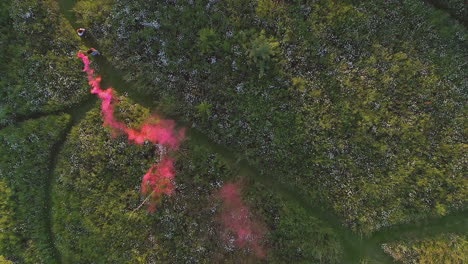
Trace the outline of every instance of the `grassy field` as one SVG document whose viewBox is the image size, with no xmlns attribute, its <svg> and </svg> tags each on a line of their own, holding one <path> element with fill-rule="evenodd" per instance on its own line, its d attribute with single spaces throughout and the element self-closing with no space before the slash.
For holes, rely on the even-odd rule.
<svg viewBox="0 0 468 264">
<path fill-rule="evenodd" d="M 467 199 L 465 123 L 467 37 L 464 1 L 395 0 L 387 1 L 264 0 L 190 1 L 95 0 L 25 1 L 9 0 L 0 2 L 1 45 L 0 102 L 0 262 L 33 263 L 240 263 L 385 263 L 393 260 L 404 263 L 462 263 L 466 261 L 466 233 L 462 232 Z M 104 55 L 93 59 L 92 65 L 103 77 L 105 85 L 113 85 L 119 92 L 117 117 L 131 127 L 139 127 L 154 111 L 175 119 L 190 130 L 179 152 L 169 153 L 176 161 L 176 194 L 162 199 L 154 214 L 141 205 L 141 178 L 152 164 L 160 160 L 156 146 L 146 143 L 141 146 L 134 145 L 102 126 L 102 116 L 95 102 L 87 97 L 88 87 L 75 52 L 94 46 Z M 220 218 L 223 203 L 215 196 L 222 184 L 236 182 L 242 186 L 242 199 L 267 232 L 260 244 L 268 253 L 265 259 L 258 259 L 250 250 L 223 239 Z M 78 39 L 72 27 L 88 28 L 87 38 Z M 457 218 L 451 225 L 445 222 L 452 214 Z M 428 232 L 432 223 L 437 234 Z"/>
<path fill-rule="evenodd" d="M 56 254 L 50 229 L 48 210 L 51 206 L 49 198 L 49 185 L 51 174 L 51 160 L 55 144 L 60 141 L 70 119 L 68 115 L 57 116 L 51 115 L 43 118 L 26 121 L 17 125 L 8 127 L 0 130 L 0 187 L 2 191 L 0 197 L 0 207 L 1 211 L 0 224 L 0 254 L 17 263 L 56 263 Z"/>
<path fill-rule="evenodd" d="M 124 79 L 134 84 L 143 93 L 177 103 L 176 113 L 195 124 L 217 141 L 233 148 L 237 148 L 262 170 L 273 172 L 286 182 L 292 182 L 313 199 L 319 199 L 344 218 L 346 224 L 358 232 L 367 234 L 379 228 L 432 215 L 443 215 L 464 205 L 466 201 L 466 180 L 462 177 L 463 147 L 462 137 L 466 78 L 463 61 L 456 58 L 466 57 L 466 31 L 463 26 L 451 23 L 449 16 L 420 1 L 400 1 L 355 3 L 351 1 L 313 1 L 280 2 L 266 1 L 238 1 L 180 3 L 156 5 L 137 0 L 131 4 L 120 1 L 103 1 L 102 5 L 79 0 L 76 10 L 79 23 L 92 29 L 94 36 L 111 62 L 125 73 Z"/>
</svg>

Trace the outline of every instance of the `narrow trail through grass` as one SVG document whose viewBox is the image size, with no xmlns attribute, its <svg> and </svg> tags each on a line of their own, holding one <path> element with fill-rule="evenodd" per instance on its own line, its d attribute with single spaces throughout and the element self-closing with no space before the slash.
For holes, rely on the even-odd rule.
<svg viewBox="0 0 468 264">
<path fill-rule="evenodd" d="M 60 138 L 51 148 L 51 154 L 48 167 L 49 171 L 45 191 L 46 195 L 45 199 L 46 205 L 45 209 L 47 214 L 46 223 L 46 227 L 48 231 L 48 236 L 50 240 L 57 263 L 64 263 L 62 259 L 59 251 L 55 245 L 55 239 L 53 231 L 53 224 L 52 209 L 53 205 L 52 200 L 52 186 L 54 178 L 54 173 L 59 157 L 62 148 L 67 139 L 68 134 L 74 126 L 78 124 L 85 115 L 95 104 L 98 99 L 94 96 L 90 96 L 84 101 L 79 105 L 65 112 L 71 116 L 70 122 L 62 134 Z"/>
</svg>

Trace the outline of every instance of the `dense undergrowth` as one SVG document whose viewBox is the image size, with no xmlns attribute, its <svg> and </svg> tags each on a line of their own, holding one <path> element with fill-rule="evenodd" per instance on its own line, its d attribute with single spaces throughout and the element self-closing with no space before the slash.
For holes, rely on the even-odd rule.
<svg viewBox="0 0 468 264">
<path fill-rule="evenodd" d="M 382 227 L 432 215 L 443 215 L 466 204 L 466 180 L 463 176 L 463 123 L 466 77 L 465 64 L 459 58 L 466 56 L 466 30 L 460 25 L 451 23 L 450 17 L 417 0 L 355 3 L 351 1 L 217 1 L 154 3 L 143 1 L 118 1 L 108 1 L 99 11 L 106 15 L 93 16 L 95 10 L 88 7 L 90 1 L 79 1 L 76 11 L 82 24 L 90 28 L 110 60 L 126 73 L 124 79 L 136 83 L 140 90 L 156 98 L 169 97 L 178 102 L 179 112 L 221 143 L 240 149 L 254 163 L 266 172 L 275 174 L 283 181 L 296 184 L 303 192 L 327 202 L 357 232 L 366 234 Z"/>
<path fill-rule="evenodd" d="M 3 0 L 0 5 L 0 26 L 1 30 L 0 43 L 1 54 L 0 77 L 0 127 L 9 124 L 18 119 L 22 119 L 33 114 L 48 113 L 63 109 L 82 100 L 87 92 L 84 85 L 84 81 L 79 72 L 80 65 L 78 60 L 73 60 L 79 47 L 79 40 L 59 11 L 57 2 L 52 0 L 29 1 Z"/>
<path fill-rule="evenodd" d="M 461 0 L 425 0 L 429 3 L 430 3 L 435 7 L 450 14 L 453 18 L 457 20 L 466 27 L 468 26 L 468 10 L 467 6 L 465 2 Z"/>
<path fill-rule="evenodd" d="M 57 166 L 54 187 L 54 204 L 53 215 L 55 242 L 66 263 L 98 263 L 102 262 L 123 263 L 206 263 L 219 262 L 236 263 L 240 259 L 256 260 L 250 252 L 239 249 L 222 239 L 219 219 L 220 205 L 214 194 L 227 181 L 244 181 L 245 199 L 258 217 L 264 221 L 270 233 L 263 243 L 271 253 L 268 257 L 269 263 L 282 263 L 289 260 L 300 262 L 321 261 L 325 263 L 339 263 L 341 255 L 341 245 L 333 230 L 294 204 L 289 204 L 263 186 L 247 179 L 240 178 L 236 169 L 231 167 L 218 155 L 188 139 L 179 153 L 175 154 L 178 174 L 176 182 L 177 192 L 173 197 L 166 198 L 155 214 L 149 213 L 144 208 L 134 211 L 145 197 L 139 196 L 141 178 L 150 164 L 158 160 L 155 146 L 147 144 L 139 146 L 129 144 L 124 137 L 112 138 L 110 131 L 103 127 L 100 112 L 96 108 L 88 113 L 84 120 L 71 131 Z M 119 118 L 135 124 L 146 117 L 149 111 L 122 98 L 119 107 Z"/>
<path fill-rule="evenodd" d="M 460 264 L 468 262 L 468 245 L 467 238 L 465 237 L 453 234 L 445 234 L 437 237 L 414 241 L 397 241 L 393 243 L 384 245 L 384 249 L 395 258 L 395 260 L 399 261 L 405 264 L 428 263 L 441 263 Z"/>
<path fill-rule="evenodd" d="M 185 1 L 162 1 L 80 0 L 74 9 L 80 25 L 88 28 L 88 39 L 96 40 L 102 53 L 141 94 L 160 102 L 159 109 L 197 127 L 216 141 L 234 150 L 257 168 L 341 217 L 343 223 L 358 234 L 368 235 L 380 228 L 431 216 L 442 216 L 466 207 L 467 191 L 464 119 L 466 95 L 466 36 L 463 1 L 392 0 L 388 1 L 275 1 L 271 0 Z M 12 125 L 16 121 L 77 106 L 87 92 L 81 65 L 75 57 L 79 40 L 52 0 L 30 1 L 11 0 L 0 2 L 0 128 L 0 172 L 0 262 L 31 263 L 218 263 L 260 262 L 252 254 L 220 239 L 219 203 L 214 194 L 224 182 L 242 181 L 244 200 L 269 231 L 262 245 L 269 251 L 267 263 L 343 263 L 343 246 L 339 232 L 297 204 L 252 179 L 245 178 L 221 156 L 189 137 L 179 153 L 172 153 L 177 161 L 177 193 L 165 199 L 154 215 L 143 208 L 133 211 L 146 198 L 140 196 L 141 178 L 150 165 L 160 159 L 152 145 L 134 146 L 103 127 L 100 112 L 95 107 L 68 135 L 54 173 L 52 202 L 47 200 L 52 153 L 70 119 L 68 115 L 54 115 Z M 408 239 L 384 244 L 383 249 L 396 260 L 405 263 L 466 263 L 466 235 L 449 234 L 416 240 Z M 151 112 L 123 97 L 117 111 L 120 119 L 137 128 Z M 368 258 L 361 263 L 381 263 Z M 48 214 L 52 205 L 52 222 Z"/>
<path fill-rule="evenodd" d="M 58 142 L 65 130 L 70 119 L 68 115 L 55 116 L 51 115 L 38 119 L 24 122 L 15 126 L 10 126 L 0 130 L 0 208 L 1 212 L 0 221 L 0 254 L 17 263 L 56 263 L 55 254 L 48 228 L 48 213 L 46 209 L 51 205 L 46 192 L 50 174 L 50 161 L 53 149 L 51 147 L 54 143 Z"/>
</svg>

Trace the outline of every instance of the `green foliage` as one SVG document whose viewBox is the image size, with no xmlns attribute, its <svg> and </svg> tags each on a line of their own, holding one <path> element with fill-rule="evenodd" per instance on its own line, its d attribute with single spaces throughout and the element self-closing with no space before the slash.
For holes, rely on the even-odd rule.
<svg viewBox="0 0 468 264">
<path fill-rule="evenodd" d="M 275 1 L 271 0 L 259 0 L 257 4 L 256 13 L 259 17 L 267 17 L 272 9 L 276 6 Z"/>
<path fill-rule="evenodd" d="M 9 256 L 13 256 L 18 249 L 19 242 L 19 238 L 13 232 L 15 224 L 14 217 L 14 206 L 11 200 L 12 193 L 10 189 L 2 177 L 0 180 L 0 213 L 1 211 L 0 220 L 0 230 L 3 230 L 0 234 L 0 253 Z"/>
<path fill-rule="evenodd" d="M 0 255 L 0 264 L 12 264 L 14 263 L 8 260 L 4 258 L 6 257 Z"/>
<path fill-rule="evenodd" d="M 273 262 L 282 263 L 288 262 L 299 263 L 341 263 L 342 249 L 338 238 L 334 231 L 324 223 L 312 216 L 308 215 L 307 211 L 293 204 L 288 203 L 284 203 L 281 210 L 279 223 L 275 231 L 271 233 L 275 249 L 272 251 L 274 255 Z"/>
<path fill-rule="evenodd" d="M 239 179 L 237 169 L 228 164 L 224 159 L 199 143 L 196 138 L 189 138 L 175 155 L 177 159 L 176 194 L 169 198 L 164 198 L 154 214 L 145 212 L 144 208 L 134 211 L 145 197 L 138 197 L 141 178 L 152 163 L 159 161 L 153 145 L 145 144 L 140 146 L 129 144 L 124 136 L 113 138 L 109 130 L 101 126 L 102 118 L 98 109 L 92 109 L 80 124 L 73 128 L 63 149 L 55 172 L 56 176 L 53 189 L 53 219 L 56 244 L 65 262 L 82 263 L 109 261 L 119 263 L 146 263 L 154 261 L 161 262 L 181 263 L 189 261 L 208 262 L 218 259 L 234 262 L 240 258 L 255 261 L 250 252 L 241 249 L 225 246 L 227 242 L 222 240 L 219 215 L 219 203 L 214 195 L 224 181 L 235 181 Z M 276 247 L 270 260 L 275 261 L 276 254 L 287 257 L 296 246 L 307 251 L 314 247 L 312 252 L 295 257 L 301 260 L 331 260 L 339 258 L 339 247 L 336 243 L 334 235 L 318 221 L 296 205 L 285 204 L 269 190 L 258 183 L 247 189 L 245 201 L 251 209 L 255 218 L 265 222 L 268 230 L 277 230 L 263 242 Z M 147 110 L 122 98 L 117 111 L 119 120 L 123 120 L 130 125 L 132 121 L 137 123 L 147 116 Z M 295 221 L 308 222 L 304 237 L 297 236 L 305 226 L 300 224 L 291 229 L 288 225 Z M 282 244 L 291 240 L 296 243 L 286 247 Z"/>
<path fill-rule="evenodd" d="M 47 112 L 52 112 L 80 101 L 86 92 L 83 79 L 79 70 L 81 66 L 75 56 L 78 46 L 78 37 L 61 16 L 56 1 L 48 0 L 35 1 L 31 0 L 25 1 L 10 0 L 1 2 L 0 25 L 2 32 L 0 40 L 1 58 L 2 64 L 0 72 L 0 125 L 5 125 L 16 119 L 33 114 Z"/>
<path fill-rule="evenodd" d="M 78 23 L 82 24 L 84 27 L 88 27 L 91 22 L 99 24 L 104 23 L 107 15 L 113 5 L 113 0 L 102 0 L 98 1 L 86 0 L 78 0 L 74 8 L 74 9 L 78 15 Z"/>
<path fill-rule="evenodd" d="M 62 255 L 63 260 L 70 263 L 110 262 L 121 263 L 136 261 L 136 257 L 144 256 L 148 250 L 156 250 L 157 246 L 149 241 L 152 221 L 141 211 L 134 214 L 130 212 L 139 205 L 139 181 L 150 165 L 150 159 L 154 157 L 154 147 L 148 145 L 142 146 L 129 145 L 124 138 L 113 139 L 109 129 L 102 127 L 102 119 L 99 109 L 95 107 L 79 125 L 73 128 L 63 149 L 55 171 L 55 179 L 53 187 L 53 230 L 56 236 L 56 245 Z M 133 108 L 134 105 L 123 102 L 121 109 Z M 130 114 L 119 117 L 125 120 L 132 119 Z M 141 107 L 139 113 L 146 112 Z M 140 118 L 142 114 L 138 114 L 134 117 Z"/>
<path fill-rule="evenodd" d="M 118 263 L 137 263 L 160 262 L 182 263 L 193 260 L 206 262 L 214 254 L 222 250 L 217 242 L 219 234 L 213 231 L 216 211 L 209 211 L 213 205 L 210 196 L 220 178 L 225 177 L 225 165 L 204 149 L 191 149 L 189 153 L 185 146 L 177 162 L 178 174 L 176 180 L 178 192 L 172 197 L 163 199 L 156 213 L 147 213 L 145 207 L 134 211 L 145 198 L 139 196 L 141 179 L 151 165 L 159 161 L 159 155 L 155 155 L 157 148 L 153 144 L 135 145 L 128 143 L 125 137 L 113 138 L 109 130 L 103 127 L 100 111 L 96 108 L 89 112 L 83 121 L 73 128 L 57 166 L 56 179 L 53 190 L 54 196 L 53 220 L 56 243 L 66 262 L 75 263 L 107 262 Z M 122 98 L 119 105 L 119 120 L 128 121 L 144 119 L 148 110 L 134 104 Z"/>
<path fill-rule="evenodd" d="M 461 92 L 466 74 L 461 58 L 466 56 L 466 30 L 421 1 L 336 1 L 316 0 L 301 4 L 296 1 L 199 1 L 154 5 L 144 1 L 116 1 L 105 22 L 120 30 L 104 30 L 99 23 L 90 23 L 91 29 L 102 30 L 107 39 L 100 41 L 109 52 L 116 55 L 110 60 L 119 68 L 128 72 L 126 80 L 141 80 L 140 90 L 153 91 L 156 97 L 175 96 L 181 113 L 217 141 L 239 150 L 255 165 L 286 183 L 292 183 L 309 197 L 322 199 L 356 231 L 367 234 L 379 228 L 427 216 L 449 214 L 453 209 L 463 207 L 467 200 L 466 183 L 462 172 L 463 154 L 463 103 L 466 96 Z M 151 22 L 159 26 L 151 38 L 139 38 L 146 27 L 140 25 Z M 200 107 L 210 104 L 210 118 L 200 118 Z M 140 49 L 127 49 L 127 43 L 135 35 Z"/>
<path fill-rule="evenodd" d="M 265 19 L 273 19 L 280 14 L 278 14 L 278 13 L 284 10 L 282 4 L 280 4 L 280 1 L 268 0 L 259 0 L 257 4 L 256 10 L 255 10 L 258 17 Z"/>
<path fill-rule="evenodd" d="M 93 33 L 105 53 L 114 55 L 108 59 L 126 73 L 124 79 L 137 82 L 135 87 L 159 100 L 169 98 L 164 108 L 172 112 L 171 104 L 177 104 L 177 111 L 217 141 L 236 149 L 260 169 L 313 198 L 319 198 L 343 218 L 346 224 L 361 233 L 369 233 L 379 228 L 431 215 L 444 215 L 467 204 L 466 181 L 463 176 L 463 104 L 465 97 L 461 92 L 465 75 L 461 58 L 466 55 L 466 31 L 419 1 L 309 1 L 305 4 L 294 1 L 175 1 L 155 4 L 150 1 L 80 1 L 75 8 L 79 22 Z M 101 262 L 215 262 L 222 259 L 233 262 L 242 257 L 248 257 L 247 252 L 224 248 L 216 235 L 216 204 L 210 196 L 220 183 L 237 175 L 220 157 L 189 142 L 179 156 L 178 196 L 165 200 L 155 215 L 132 211 L 145 197 L 138 197 L 140 179 L 155 158 L 153 145 L 131 146 L 122 138 L 113 139 L 108 130 L 102 127 L 99 111 L 94 109 L 83 122 L 73 130 L 57 169 L 54 216 L 57 245 L 67 261 L 78 263 Z M 341 248 L 333 231 L 302 209 L 273 197 L 263 190 L 249 196 L 249 203 L 273 231 L 269 241 L 275 252 L 267 261 L 340 262 Z M 54 25 L 54 13 L 38 22 L 22 16 L 26 10 L 16 0 L 14 8 L 2 8 L 2 25 L 9 25 L 13 19 L 22 33 L 37 33 L 38 42 L 8 47 L 13 68 L 2 81 L 2 98 L 17 94 L 22 95 L 0 105 L 5 117 L 16 111 L 27 114 L 31 106 L 16 107 L 11 101 L 19 102 L 26 86 L 9 80 L 32 81 L 41 73 L 50 74 L 41 51 L 52 61 L 60 61 L 63 56 L 46 49 L 42 36 L 59 39 L 49 31 L 44 20 Z M 125 101 L 117 109 L 118 118 L 134 127 L 139 127 L 150 111 Z M 30 240 L 25 255 L 37 257 L 42 249 Z M 47 103 L 45 109 L 59 109 L 67 95 Z M 32 64 L 21 65 L 22 49 L 35 51 L 28 56 Z M 1 208 L 7 212 L 13 196 L 5 192 Z M 59 63 L 57 75 L 73 66 Z M 30 69 L 37 65 L 37 70 L 29 76 L 19 69 Z M 43 96 L 30 92 L 26 101 Z M 41 91 L 38 84 L 31 91 Z M 35 7 L 30 0 L 23 4 Z M 5 11 L 12 9 L 7 19 Z"/>
<path fill-rule="evenodd" d="M 46 209 L 49 205 L 47 190 L 47 185 L 50 175 L 50 161 L 53 150 L 53 144 L 59 141 L 70 119 L 69 115 L 52 116 L 26 121 L 16 126 L 10 126 L 0 130 L 0 187 L 2 191 L 0 195 L 0 229 L 6 231 L 0 233 L 0 254 L 15 262 L 22 263 L 55 263 L 55 257 L 48 227 L 48 215 Z"/>
<path fill-rule="evenodd" d="M 465 1 L 461 0 L 427 0 L 427 2 L 435 6 L 435 7 L 447 12 L 465 26 L 465 27 L 468 26 L 468 9 Z"/>
<path fill-rule="evenodd" d="M 295 89 L 301 93 L 304 93 L 306 89 L 307 86 L 310 86 L 308 85 L 306 80 L 300 77 L 293 77 L 292 80 L 292 85 Z M 312 95 L 320 95 L 315 93 L 315 90 L 314 92 L 315 94 Z"/>
<path fill-rule="evenodd" d="M 260 35 L 251 41 L 250 45 L 247 48 L 246 54 L 253 64 L 255 64 L 258 68 L 260 72 L 259 75 L 260 77 L 264 75 L 266 70 L 269 70 L 271 66 L 269 66 L 274 57 L 278 52 L 279 42 L 275 41 L 273 37 L 267 38 L 265 35 L 265 31 L 261 31 Z"/>
<path fill-rule="evenodd" d="M 361 259 L 359 263 L 360 264 L 378 264 L 379 262 L 373 259 L 365 258 L 363 259 Z"/>
<path fill-rule="evenodd" d="M 405 221 L 407 217 L 423 212 L 432 213 L 444 213 L 447 207 L 460 206 L 466 201 L 467 194 L 464 187 L 466 183 L 461 170 L 454 170 L 452 166 L 462 160 L 461 152 L 457 150 L 462 146 L 457 134 L 445 133 L 443 127 L 461 128 L 460 118 L 446 119 L 437 114 L 451 112 L 460 116 L 461 110 L 452 111 L 456 98 L 449 83 L 441 83 L 441 79 L 434 70 L 419 61 L 411 59 L 403 52 L 393 53 L 379 45 L 374 45 L 373 56 L 357 63 L 351 68 L 345 63 L 340 66 L 341 73 L 337 74 L 337 91 L 322 89 L 319 95 L 315 91 L 307 97 L 316 102 L 305 104 L 300 124 L 305 128 L 304 139 L 313 144 L 314 151 L 320 153 L 331 153 L 329 157 L 317 158 L 312 162 L 326 166 L 336 161 L 335 166 L 341 166 L 348 178 L 346 187 L 330 183 L 329 188 L 339 203 L 334 208 L 345 213 L 350 220 L 355 215 L 363 231 L 377 225 L 374 221 L 381 217 L 381 224 Z M 450 154 L 430 142 L 434 140 L 451 146 L 452 150 Z M 322 110 L 327 98 L 339 101 L 341 103 L 327 105 L 326 111 Z M 343 191 L 349 188 L 356 191 L 343 201 Z M 444 160 L 449 154 L 453 163 L 433 162 Z M 327 137 L 330 145 L 323 144 L 319 138 Z M 372 169 L 372 177 L 365 172 Z M 441 175 L 453 175 L 445 178 Z"/>
<path fill-rule="evenodd" d="M 263 172 L 276 177 L 272 182 L 291 186 L 311 199 L 320 199 L 358 233 L 367 234 L 382 227 L 432 215 L 441 216 L 466 206 L 468 199 L 468 181 L 464 174 L 466 144 L 464 140 L 466 68 L 466 30 L 452 19 L 466 25 L 466 5 L 460 0 L 441 1 L 429 0 L 439 11 L 419 0 L 385 1 L 312 0 L 308 1 L 238 0 L 214 1 L 166 1 L 80 0 L 74 8 L 80 25 L 87 28 L 109 58 L 140 91 L 162 103 L 157 109 L 193 123 L 216 141 L 235 149 Z M 71 132 L 56 167 L 53 191 L 53 241 L 48 213 L 50 170 L 70 117 L 66 115 L 41 118 L 0 129 L 0 263 L 58 263 L 54 242 L 66 263 L 232 263 L 257 261 L 249 251 L 228 246 L 219 237 L 219 203 L 213 194 L 225 181 L 239 180 L 241 172 L 220 156 L 190 137 L 178 153 L 169 153 L 177 159 L 177 194 L 164 199 L 155 214 L 136 209 L 145 198 L 139 196 L 141 178 L 152 163 L 159 161 L 157 148 L 149 144 L 135 146 L 103 127 L 101 115 L 96 107 Z M 0 127 L 34 115 L 62 110 L 79 102 L 87 91 L 80 61 L 74 57 L 79 39 L 59 12 L 56 0 L 0 1 Z M 270 232 L 262 243 L 270 250 L 266 262 L 339 263 L 344 261 L 339 235 L 310 212 L 257 183 L 243 179 L 247 182 L 243 197 L 252 210 L 252 216 L 263 221 Z M 385 244 L 384 249 L 397 260 L 407 263 L 463 263 L 467 261 L 466 236 L 447 235 L 429 239 Z M 150 110 L 122 98 L 116 109 L 116 118 L 137 129 L 150 115 Z M 363 258 L 360 263 L 380 263 L 372 258 Z"/>
<path fill-rule="evenodd" d="M 209 28 L 203 28 L 199 33 L 200 49 L 202 53 L 204 53 L 209 54 L 218 49 L 218 47 L 220 44 L 219 37 L 213 29 Z"/>
<path fill-rule="evenodd" d="M 384 245 L 385 251 L 392 256 L 395 260 L 405 264 L 414 264 L 418 263 L 423 264 L 460 264 L 468 262 L 468 242 L 465 236 L 461 236 L 452 234 L 446 234 L 431 238 L 414 241 L 402 241 Z"/>
<path fill-rule="evenodd" d="M 203 118 L 207 118 L 211 115 L 211 111 L 212 105 L 206 102 L 204 102 L 196 106 L 196 109 L 199 111 L 198 116 Z"/>
</svg>

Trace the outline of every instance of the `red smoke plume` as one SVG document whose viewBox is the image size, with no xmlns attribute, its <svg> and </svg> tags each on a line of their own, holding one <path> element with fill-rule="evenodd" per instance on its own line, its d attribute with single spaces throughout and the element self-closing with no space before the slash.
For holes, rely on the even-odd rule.
<svg viewBox="0 0 468 264">
<path fill-rule="evenodd" d="M 174 191 L 175 187 L 173 183 L 175 172 L 172 160 L 166 157 L 158 164 L 154 164 L 148 171 L 144 176 L 141 188 L 143 194 L 147 195 L 151 195 L 152 200 L 148 208 L 149 212 L 154 212 L 157 204 L 160 200 L 163 194 L 170 196 Z"/>
<path fill-rule="evenodd" d="M 156 117 L 152 117 L 143 124 L 140 130 L 130 128 L 124 123 L 117 120 L 114 114 L 114 104 L 117 100 L 114 91 L 111 87 L 103 91 L 100 86 L 101 81 L 101 77 L 94 77 L 94 70 L 90 66 L 90 61 L 88 57 L 81 52 L 76 55 L 83 60 L 84 66 L 83 72 L 87 72 L 88 82 L 92 87 L 91 94 L 97 94 L 102 101 L 101 110 L 105 126 L 108 126 L 116 132 L 120 132 L 126 134 L 130 142 L 138 144 L 142 144 L 147 140 L 155 144 L 163 145 L 171 149 L 176 150 L 179 146 L 181 141 L 185 135 L 185 129 L 177 131 L 173 120 L 166 120 Z M 143 178 L 142 187 L 142 194 L 149 195 L 154 199 L 150 202 L 149 211 L 154 211 L 157 203 L 162 197 L 163 194 L 170 195 L 174 192 L 174 185 L 173 183 L 175 172 L 172 159 L 168 157 L 164 157 L 160 163 L 152 166 Z"/>
<path fill-rule="evenodd" d="M 260 242 L 264 236 L 264 228 L 258 223 L 251 220 L 251 215 L 248 208 L 244 204 L 241 197 L 239 184 L 229 183 L 220 188 L 218 195 L 223 201 L 223 211 L 221 217 L 225 231 L 224 235 L 226 239 L 233 235 L 235 240 L 234 242 L 236 246 L 253 250 L 258 258 L 263 258 L 267 255 L 264 249 L 260 244 Z"/>
<path fill-rule="evenodd" d="M 147 140 L 155 144 L 161 144 L 175 150 L 178 148 L 181 141 L 185 135 L 185 130 L 183 129 L 177 131 L 175 128 L 175 122 L 172 120 L 166 120 L 153 117 L 146 121 L 140 130 L 129 128 L 123 123 L 115 119 L 113 102 L 117 101 L 116 99 L 114 91 L 111 87 L 103 91 L 100 87 L 101 77 L 94 77 L 94 71 L 90 66 L 90 62 L 88 57 L 82 53 L 78 53 L 84 64 L 84 70 L 88 76 L 88 82 L 92 87 L 91 94 L 97 94 L 102 101 L 101 109 L 104 120 L 104 125 L 106 125 L 117 131 L 125 133 L 130 141 L 138 144 L 142 144 Z"/>
</svg>

